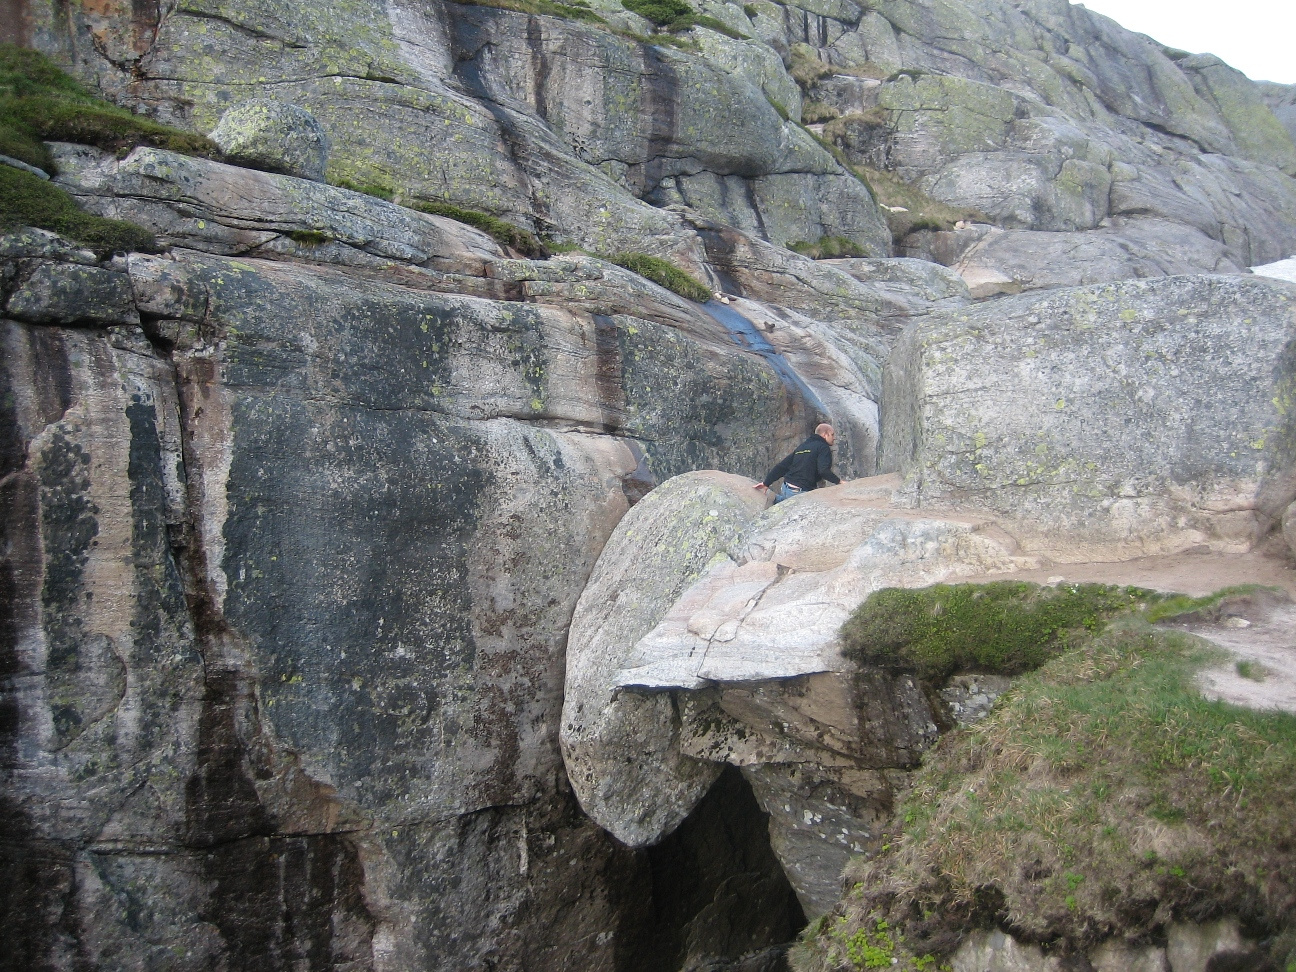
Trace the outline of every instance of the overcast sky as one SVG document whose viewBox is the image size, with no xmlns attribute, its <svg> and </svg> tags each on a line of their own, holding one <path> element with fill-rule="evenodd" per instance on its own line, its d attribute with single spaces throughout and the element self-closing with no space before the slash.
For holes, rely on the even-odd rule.
<svg viewBox="0 0 1296 972">
<path fill-rule="evenodd" d="M 1084 0 L 1083 5 L 1116 21 L 1126 28 L 1149 35 L 1164 45 L 1197 53 L 1213 53 L 1254 80 L 1266 80 L 1289 84 L 1296 83 L 1296 0 L 1102 0 Z"/>
</svg>

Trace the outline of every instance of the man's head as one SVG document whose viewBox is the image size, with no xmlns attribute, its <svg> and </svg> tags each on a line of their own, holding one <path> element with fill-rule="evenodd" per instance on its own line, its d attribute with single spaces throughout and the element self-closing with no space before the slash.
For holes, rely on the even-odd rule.
<svg viewBox="0 0 1296 972">
<path fill-rule="evenodd" d="M 832 426 L 826 423 L 822 423 L 815 428 L 815 433 L 825 440 L 830 446 L 834 444 L 835 436 L 835 432 Z"/>
</svg>

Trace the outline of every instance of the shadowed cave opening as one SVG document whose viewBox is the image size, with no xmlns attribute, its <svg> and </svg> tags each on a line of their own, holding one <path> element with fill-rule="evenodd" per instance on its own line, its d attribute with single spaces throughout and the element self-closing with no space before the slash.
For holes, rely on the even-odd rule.
<svg viewBox="0 0 1296 972">
<path fill-rule="evenodd" d="M 806 917 L 770 845 L 767 814 L 762 811 L 751 788 L 738 769 L 727 765 L 710 791 L 676 831 L 646 852 L 652 876 L 652 929 L 632 968 L 637 972 L 783 972 L 787 969 L 786 948 L 806 924 Z"/>
</svg>

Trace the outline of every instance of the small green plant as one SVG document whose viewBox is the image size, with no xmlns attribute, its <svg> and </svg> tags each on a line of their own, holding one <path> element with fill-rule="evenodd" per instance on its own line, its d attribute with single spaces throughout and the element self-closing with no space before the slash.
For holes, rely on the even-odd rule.
<svg viewBox="0 0 1296 972">
<path fill-rule="evenodd" d="M 683 297 L 699 302 L 705 302 L 710 299 L 711 293 L 708 288 L 691 276 L 663 259 L 640 253 L 621 253 L 605 257 L 609 262 L 638 274 Z"/>
<path fill-rule="evenodd" d="M 333 237 L 320 232 L 308 230 L 295 230 L 284 235 L 303 247 L 315 248 L 333 241 Z"/>
<path fill-rule="evenodd" d="M 474 227 L 492 236 L 495 240 L 520 252 L 529 257 L 544 258 L 548 256 L 549 251 L 533 234 L 489 214 L 442 203 L 419 202 L 414 204 L 412 208 L 425 213 L 446 217 Z"/>
<path fill-rule="evenodd" d="M 30 226 L 52 231 L 92 249 L 101 256 L 120 251 L 155 253 L 161 249 L 151 233 L 135 224 L 96 216 L 80 209 L 71 195 L 37 175 L 0 164 L 0 231 L 25 226 Z"/>
<path fill-rule="evenodd" d="M 1240 677 L 1257 682 L 1262 682 L 1267 679 L 1269 672 L 1267 668 L 1261 664 L 1252 660 L 1237 661 L 1235 669 Z"/>
<path fill-rule="evenodd" d="M 864 251 L 855 243 L 847 238 L 839 236 L 825 236 L 815 243 L 810 243 L 806 241 L 795 241 L 788 244 L 788 248 L 800 254 L 816 259 L 836 259 L 850 257 L 861 257 L 865 255 Z"/>
<path fill-rule="evenodd" d="M 95 146 L 110 151 L 124 151 L 142 144 L 187 154 L 219 159 L 221 150 L 207 138 L 154 122 L 98 98 L 40 53 L 8 44 L 0 45 L 0 152 L 52 173 L 53 161 L 42 141 L 65 141 Z"/>
</svg>

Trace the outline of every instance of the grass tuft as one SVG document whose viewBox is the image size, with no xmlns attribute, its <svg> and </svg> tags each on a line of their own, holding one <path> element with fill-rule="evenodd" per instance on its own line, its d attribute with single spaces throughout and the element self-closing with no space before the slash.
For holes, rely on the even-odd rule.
<svg viewBox="0 0 1296 972">
<path fill-rule="evenodd" d="M 665 260 L 642 253 L 620 253 L 605 257 L 609 262 L 638 274 L 684 298 L 703 303 L 711 298 L 711 290 L 691 276 Z"/>
<path fill-rule="evenodd" d="M 205 137 L 175 129 L 138 116 L 98 98 L 38 52 L 7 44 L 0 46 L 0 152 L 54 174 L 53 160 L 42 141 L 63 141 L 91 145 L 110 151 L 124 151 L 143 144 L 185 154 L 220 159 L 220 149 Z"/>
<path fill-rule="evenodd" d="M 804 102 L 802 110 L 802 122 L 807 125 L 830 121 L 841 116 L 841 112 L 834 107 L 818 101 L 811 100 Z"/>
<path fill-rule="evenodd" d="M 861 257 L 865 255 L 864 251 L 850 239 L 839 236 L 825 236 L 815 243 L 804 241 L 795 241 L 788 244 L 788 249 L 814 259 L 835 259 L 847 257 Z"/>
<path fill-rule="evenodd" d="M 143 228 L 131 223 L 95 216 L 80 209 L 70 194 L 36 175 L 5 165 L 0 165 L 0 231 L 25 226 L 30 226 L 51 231 L 90 248 L 102 257 L 115 252 L 135 252 L 156 253 L 162 251 L 154 236 Z"/>
<path fill-rule="evenodd" d="M 446 217 L 482 230 L 503 245 L 510 247 L 529 257 L 540 259 L 547 258 L 550 252 L 533 234 L 496 217 L 479 211 L 465 209 L 449 204 L 421 202 L 413 204 L 412 208 L 425 213 Z"/>
</svg>

